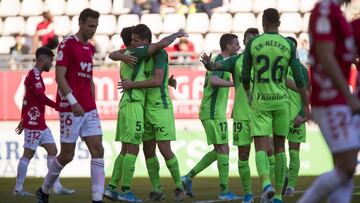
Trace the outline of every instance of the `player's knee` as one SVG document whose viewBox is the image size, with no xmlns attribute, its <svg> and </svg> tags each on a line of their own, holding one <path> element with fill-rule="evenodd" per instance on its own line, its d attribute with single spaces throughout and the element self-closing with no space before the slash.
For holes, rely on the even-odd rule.
<svg viewBox="0 0 360 203">
<path fill-rule="evenodd" d="M 102 145 L 101 144 L 91 150 L 91 154 L 92 158 L 103 158 L 104 153 L 104 149 Z"/>
<path fill-rule="evenodd" d="M 56 156 L 58 152 L 56 146 L 47 150 L 48 156 Z"/>
<path fill-rule="evenodd" d="M 162 148 L 163 149 L 159 148 L 160 150 L 160 152 L 165 159 L 167 160 L 171 159 L 174 155 L 174 154 L 171 149 L 172 148 L 164 148 L 166 149 Z"/>
<path fill-rule="evenodd" d="M 63 154 L 61 154 L 58 158 L 59 163 L 64 166 L 73 160 L 74 153 L 70 153 L 65 155 Z"/>
<path fill-rule="evenodd" d="M 229 148 L 228 144 L 221 144 L 219 145 L 215 145 L 215 149 L 217 152 L 218 153 L 225 154 L 229 154 Z"/>
<path fill-rule="evenodd" d="M 245 161 L 249 159 L 249 153 L 245 152 L 244 152 L 239 151 L 238 157 L 239 155 L 239 160 Z"/>
</svg>

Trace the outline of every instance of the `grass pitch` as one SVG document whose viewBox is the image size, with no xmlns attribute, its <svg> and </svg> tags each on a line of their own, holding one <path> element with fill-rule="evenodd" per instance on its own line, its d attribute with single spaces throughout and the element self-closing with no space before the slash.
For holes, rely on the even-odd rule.
<svg viewBox="0 0 360 203">
<path fill-rule="evenodd" d="M 58 195 L 50 195 L 50 203 L 87 203 L 91 202 L 91 183 L 90 178 L 62 178 L 61 181 L 63 185 L 69 188 L 75 189 L 76 191 L 75 195 L 70 196 Z M 218 184 L 218 178 L 213 178 L 197 177 L 193 182 L 194 199 L 188 198 L 182 202 L 196 202 L 200 203 L 213 202 L 224 202 L 216 200 L 219 189 Z M 15 178 L 0 178 L 0 203 L 24 203 L 35 202 L 35 197 L 16 197 L 11 194 L 15 183 Z M 148 194 L 151 189 L 148 178 L 135 178 L 133 182 L 132 189 L 138 197 L 144 200 L 148 200 Z M 304 176 L 299 178 L 296 195 L 291 198 L 285 198 L 284 202 L 289 203 L 296 202 L 316 177 Z M 173 196 L 174 184 L 170 178 L 162 178 L 161 181 L 167 198 L 163 202 L 174 202 Z M 27 178 L 24 187 L 27 191 L 36 193 L 35 192 L 40 186 L 44 178 Z M 229 181 L 229 187 L 231 191 L 237 194 L 242 194 L 239 177 L 231 177 Z M 253 178 L 252 181 L 255 198 L 255 202 L 260 202 L 260 182 L 258 178 Z M 360 202 L 360 195 L 355 194 L 360 191 L 360 177 L 355 178 L 355 188 L 352 203 Z M 109 200 L 105 200 L 105 202 L 112 202 Z M 105 182 L 108 183 L 108 178 Z M 234 202 L 241 202 L 239 201 L 231 201 Z"/>
</svg>

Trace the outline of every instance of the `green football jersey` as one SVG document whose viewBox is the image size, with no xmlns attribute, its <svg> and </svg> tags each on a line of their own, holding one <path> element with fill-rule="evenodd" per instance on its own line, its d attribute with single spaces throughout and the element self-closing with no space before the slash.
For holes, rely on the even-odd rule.
<svg viewBox="0 0 360 203">
<path fill-rule="evenodd" d="M 200 108 L 199 117 L 201 120 L 212 119 L 221 119 L 226 118 L 226 110 L 228 99 L 229 91 L 229 87 L 213 87 L 211 84 L 211 76 L 217 76 L 222 79 L 230 81 L 231 74 L 229 72 L 219 71 L 207 71 L 205 76 L 204 89 Z M 222 61 L 224 59 L 220 53 L 215 59 L 216 62 Z"/>
<path fill-rule="evenodd" d="M 146 80 L 146 78 L 144 72 L 146 61 L 147 60 L 149 60 L 148 47 L 149 46 L 142 46 L 144 47 L 133 48 L 129 49 L 124 53 L 131 54 L 139 59 L 135 67 L 132 66 L 123 62 L 121 62 L 120 69 L 120 77 L 122 80 L 127 79 L 125 80 L 138 81 L 142 81 Z M 144 103 L 145 101 L 145 94 L 144 90 L 140 89 L 128 89 L 130 90 L 125 90 L 122 95 L 122 97 L 120 101 L 119 107 L 121 107 L 127 103 L 130 102 L 140 102 Z"/>
<path fill-rule="evenodd" d="M 286 83 L 286 76 L 288 71 L 288 67 L 290 67 L 294 73 L 294 79 L 298 87 L 304 87 L 304 80 L 301 73 L 301 66 L 299 60 L 297 59 L 295 47 L 291 41 L 276 33 L 265 33 L 252 39 L 246 47 L 244 54 L 242 76 L 243 84 L 250 84 L 250 80 L 251 68 L 253 68 L 254 74 L 252 90 L 252 94 L 251 107 L 260 110 L 277 110 L 282 109 L 288 104 L 289 100 Z"/>
<path fill-rule="evenodd" d="M 289 92 L 288 90 L 290 101 L 290 119 L 294 119 L 300 112 L 302 112 L 304 106 L 302 102 L 301 96 L 298 92 L 293 90 L 289 88 Z M 305 81 L 305 85 L 308 86 L 309 84 L 309 78 L 307 69 L 302 65 L 302 74 Z M 288 75 L 287 77 L 292 80 L 294 80 L 293 77 L 293 73 L 291 69 L 288 70 Z"/>
<path fill-rule="evenodd" d="M 235 90 L 235 95 L 233 107 L 232 112 L 232 118 L 236 120 L 250 120 L 250 108 L 247 97 L 246 92 L 242 84 L 241 75 L 243 58 L 243 54 L 238 54 L 240 55 L 233 56 L 221 62 L 222 66 L 223 67 L 219 70 L 228 71 L 232 74 L 232 77 L 234 82 Z"/>
<path fill-rule="evenodd" d="M 152 58 L 153 60 L 153 64 L 149 65 L 146 66 L 145 75 L 147 76 L 147 80 L 151 80 L 154 74 L 155 69 L 162 69 L 164 70 L 164 74 L 163 81 L 160 87 L 147 88 L 146 91 L 146 97 L 145 108 L 149 109 L 153 109 L 166 108 L 164 109 L 172 108 L 172 101 L 169 93 L 168 86 L 168 77 L 169 71 L 168 60 L 168 56 L 167 52 L 163 49 L 154 54 Z"/>
</svg>

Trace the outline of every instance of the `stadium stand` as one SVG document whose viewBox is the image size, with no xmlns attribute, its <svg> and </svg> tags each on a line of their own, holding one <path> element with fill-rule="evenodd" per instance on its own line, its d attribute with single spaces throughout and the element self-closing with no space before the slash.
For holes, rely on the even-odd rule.
<svg viewBox="0 0 360 203">
<path fill-rule="evenodd" d="M 262 33 L 262 12 L 265 8 L 274 7 L 280 11 L 281 15 L 281 21 L 280 32 L 293 35 L 298 38 L 308 31 L 309 12 L 312 8 L 316 0 L 241 0 L 224 0 L 222 7 L 214 9 L 210 19 L 205 13 L 188 13 L 182 11 L 178 14 L 176 9 L 166 9 L 160 14 L 151 14 L 145 13 L 140 19 L 137 15 L 129 13 L 133 5 L 133 0 L 0 0 L 0 42 L 0 54 L 8 54 L 10 47 L 14 42 L 14 34 L 19 33 L 24 34 L 27 39 L 26 42 L 31 46 L 31 39 L 34 34 L 37 23 L 41 20 L 40 14 L 45 11 L 50 11 L 54 17 L 55 34 L 62 38 L 77 31 L 78 27 L 78 14 L 84 8 L 89 7 L 99 11 L 102 14 L 100 20 L 95 40 L 99 48 L 99 53 L 105 56 L 108 52 L 121 47 L 122 43 L 119 34 L 124 27 L 135 25 L 139 23 L 144 23 L 150 26 L 156 39 L 178 30 L 183 29 L 190 34 L 190 41 L 194 43 L 196 53 L 199 54 L 203 52 L 218 51 L 218 44 L 214 42 L 220 34 L 227 32 L 238 34 L 242 42 L 242 33 L 249 27 L 257 27 Z M 350 11 L 354 15 L 358 14 L 360 10 L 359 6 L 360 0 L 353 1 Z"/>
</svg>

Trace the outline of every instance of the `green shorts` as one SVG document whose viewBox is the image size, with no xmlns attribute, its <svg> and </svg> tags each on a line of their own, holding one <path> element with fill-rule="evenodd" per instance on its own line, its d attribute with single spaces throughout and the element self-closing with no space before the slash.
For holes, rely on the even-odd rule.
<svg viewBox="0 0 360 203">
<path fill-rule="evenodd" d="M 296 143 L 305 143 L 306 141 L 306 127 L 305 123 L 298 128 L 294 128 L 292 124 L 290 126 L 289 132 L 287 137 L 288 141 Z"/>
<path fill-rule="evenodd" d="M 160 109 L 150 110 L 145 109 L 145 128 L 144 133 L 142 139 L 144 141 L 154 140 L 159 141 L 172 141 L 176 140 L 176 136 L 175 123 L 173 110 L 172 108 L 168 109 L 158 108 Z"/>
<path fill-rule="evenodd" d="M 207 138 L 207 141 L 208 145 L 219 144 L 227 144 L 228 142 L 228 128 L 227 119 L 209 119 L 205 120 L 201 120 L 203 127 L 204 127 Z"/>
<path fill-rule="evenodd" d="M 142 140 L 141 139 L 144 132 L 144 127 L 143 106 L 141 103 L 137 102 L 130 102 L 119 109 L 117 122 L 116 135 L 115 141 L 120 141 L 125 143 L 136 144 L 141 144 Z"/>
<path fill-rule="evenodd" d="M 273 134 L 275 134 L 279 136 L 285 136 L 288 134 L 289 128 L 290 119 L 289 118 L 289 111 L 288 107 L 283 109 L 277 110 L 262 110 L 252 109 L 251 124 L 252 122 L 252 136 L 269 136 Z"/>
<path fill-rule="evenodd" d="M 251 144 L 253 140 L 250 134 L 250 120 L 233 120 L 233 145 L 236 146 L 245 146 Z"/>
</svg>

